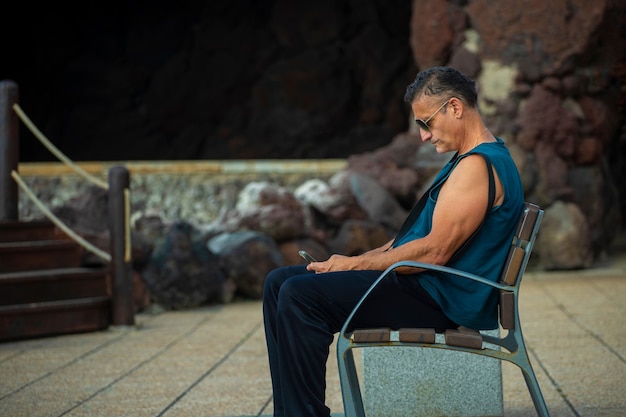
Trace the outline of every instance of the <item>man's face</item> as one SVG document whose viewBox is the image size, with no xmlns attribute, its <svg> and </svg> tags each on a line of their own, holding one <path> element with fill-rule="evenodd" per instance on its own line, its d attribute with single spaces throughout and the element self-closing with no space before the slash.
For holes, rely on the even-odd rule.
<svg viewBox="0 0 626 417">
<path fill-rule="evenodd" d="M 435 146 L 437 153 L 443 153 L 455 150 L 448 147 L 449 143 L 445 138 L 447 137 L 445 127 L 448 114 L 446 109 L 449 105 L 450 99 L 442 101 L 434 98 L 431 99 L 423 97 L 413 102 L 411 107 L 420 131 L 421 138 L 423 142 L 429 141 Z"/>
</svg>

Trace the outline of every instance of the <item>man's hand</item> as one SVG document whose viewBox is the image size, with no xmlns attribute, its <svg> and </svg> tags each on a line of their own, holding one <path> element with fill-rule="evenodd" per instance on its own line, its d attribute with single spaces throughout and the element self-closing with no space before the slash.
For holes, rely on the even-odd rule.
<svg viewBox="0 0 626 417">
<path fill-rule="evenodd" d="M 355 266 L 358 262 L 355 262 L 357 257 L 351 257 L 335 254 L 325 261 L 317 262 L 312 262 L 307 265 L 307 270 L 312 271 L 319 273 L 341 271 L 356 269 Z"/>
</svg>

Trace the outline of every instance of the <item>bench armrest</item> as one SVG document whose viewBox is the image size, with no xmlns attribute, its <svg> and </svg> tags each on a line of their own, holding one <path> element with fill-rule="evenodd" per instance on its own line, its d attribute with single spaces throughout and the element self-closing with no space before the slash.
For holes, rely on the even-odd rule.
<svg viewBox="0 0 626 417">
<path fill-rule="evenodd" d="M 491 281 L 477 275 L 453 268 L 440 265 L 431 264 L 406 260 L 408 261 L 400 261 L 390 266 L 380 274 L 380 276 L 374 281 L 355 306 L 350 314 L 345 321 L 340 331 L 340 336 L 344 337 L 347 329 L 352 319 L 364 301 L 378 284 L 392 271 L 400 267 L 411 267 L 447 273 L 460 277 L 472 280 L 501 290 L 514 291 L 516 287 L 509 285 Z"/>
</svg>

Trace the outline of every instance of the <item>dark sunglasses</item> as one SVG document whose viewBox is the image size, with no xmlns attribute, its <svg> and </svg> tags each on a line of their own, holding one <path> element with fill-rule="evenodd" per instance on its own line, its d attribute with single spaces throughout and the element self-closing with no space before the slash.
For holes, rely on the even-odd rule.
<svg viewBox="0 0 626 417">
<path fill-rule="evenodd" d="M 429 117 L 424 121 L 425 120 L 419 119 L 415 119 L 415 121 L 419 128 L 427 132 L 430 132 L 430 127 L 428 124 L 449 102 L 452 99 L 448 99 Z"/>
</svg>

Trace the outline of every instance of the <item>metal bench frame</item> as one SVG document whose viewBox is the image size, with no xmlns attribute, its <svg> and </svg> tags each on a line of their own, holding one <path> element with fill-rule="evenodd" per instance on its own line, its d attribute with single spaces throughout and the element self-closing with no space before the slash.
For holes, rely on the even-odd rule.
<svg viewBox="0 0 626 417">
<path fill-rule="evenodd" d="M 411 261 L 403 261 L 396 263 L 385 270 L 369 288 L 354 308 L 342 327 L 337 342 L 337 356 L 345 417 L 365 417 L 364 407 L 352 350 L 356 348 L 405 346 L 429 348 L 437 348 L 472 353 L 510 362 L 519 367 L 522 372 L 536 411 L 539 417 L 550 417 L 535 374 L 531 365 L 522 333 L 518 309 L 519 289 L 540 225 L 543 213 L 539 206 L 526 202 L 499 282 L 493 282 L 479 276 L 448 267 Z M 443 336 L 445 342 L 436 341 L 434 329 L 406 329 L 392 330 L 387 328 L 347 330 L 352 319 L 364 301 L 381 280 L 398 267 L 413 267 L 449 273 L 487 285 L 500 290 L 499 311 L 499 320 L 501 328 L 507 330 L 506 336 L 502 337 L 481 334 L 477 331 L 463 328 L 446 330 Z"/>
</svg>

